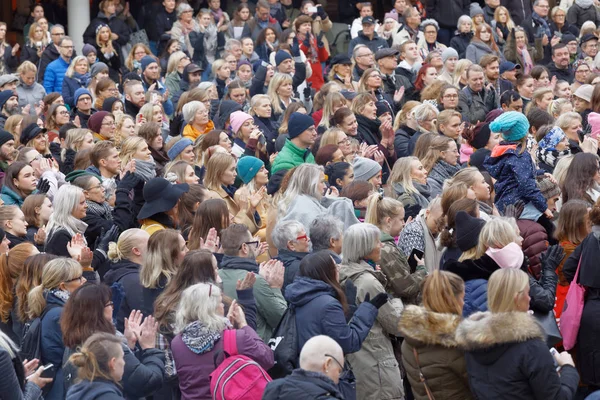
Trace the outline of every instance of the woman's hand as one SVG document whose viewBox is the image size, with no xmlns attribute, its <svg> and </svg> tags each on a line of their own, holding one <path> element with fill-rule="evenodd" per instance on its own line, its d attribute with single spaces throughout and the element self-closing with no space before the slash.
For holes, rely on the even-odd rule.
<svg viewBox="0 0 600 400">
<path fill-rule="evenodd" d="M 263 133 L 257 128 L 256 128 L 252 130 L 250 134 L 249 139 L 254 139 L 258 140 L 261 135 L 263 135 Z"/>
<path fill-rule="evenodd" d="M 327 197 L 334 198 L 338 198 L 339 196 L 339 192 L 336 186 L 330 186 L 326 191 L 325 196 Z"/>
<path fill-rule="evenodd" d="M 402 87 L 395 91 L 394 96 L 393 98 L 394 102 L 399 103 L 402 99 L 405 93 L 405 89 L 403 85 Z"/>
<path fill-rule="evenodd" d="M 254 211 L 256 208 L 266 195 L 266 186 L 264 186 L 260 188 L 260 189 L 250 196 L 249 200 L 249 204 Z"/>
<path fill-rule="evenodd" d="M 555 217 L 554 216 L 551 210 L 550 209 L 546 209 L 543 214 L 550 220 L 551 220 Z"/>
<path fill-rule="evenodd" d="M 563 351 L 563 352 L 554 354 L 554 358 L 559 366 L 569 365 L 574 367 L 574 363 L 572 357 L 567 351 Z"/>
<path fill-rule="evenodd" d="M 82 251 L 86 246 L 83 236 L 79 233 L 72 237 L 71 241 L 67 245 L 67 249 L 72 259 L 77 260 L 81 257 Z"/>
<path fill-rule="evenodd" d="M 37 245 L 42 245 L 46 242 L 45 241 L 47 235 L 45 229 L 45 225 L 41 227 L 40 227 L 36 233 L 34 235 L 34 240 Z"/>
<path fill-rule="evenodd" d="M 156 334 L 158 331 L 158 323 L 152 315 L 148 315 L 143 322 L 140 327 L 139 334 L 137 338 L 139 344 L 142 349 L 154 348 L 156 345 Z"/>
<path fill-rule="evenodd" d="M 214 228 L 210 228 L 205 242 L 201 237 L 200 240 L 200 248 L 208 250 L 212 252 L 212 253 L 216 253 L 220 247 L 220 238 L 218 237 L 216 229 Z"/>
<path fill-rule="evenodd" d="M 23 365 L 24 369 L 25 377 L 27 377 L 32 374 L 35 373 L 39 365 L 39 360 L 37 359 L 33 359 L 30 361 L 26 359 L 24 360 L 23 361 Z"/>
<path fill-rule="evenodd" d="M 382 151 L 378 150 L 374 153 L 373 158 L 374 160 L 382 166 L 384 166 L 383 165 L 385 158 L 385 157 Z"/>
<path fill-rule="evenodd" d="M 134 349 L 140 334 L 140 326 L 142 322 L 143 317 L 141 311 L 137 310 L 132 310 L 129 317 L 124 319 L 124 335 L 127 340 L 128 345 L 130 349 Z"/>
<path fill-rule="evenodd" d="M 228 313 L 227 317 L 235 328 L 240 329 L 244 328 L 247 324 L 244 311 L 238 303 L 237 300 L 233 300 Z"/>
<path fill-rule="evenodd" d="M 33 383 L 39 387 L 40 389 L 45 387 L 45 386 L 53 381 L 53 378 L 42 378 L 41 375 L 44 371 L 44 367 L 40 366 L 34 374 L 27 378 L 27 380 Z"/>
</svg>

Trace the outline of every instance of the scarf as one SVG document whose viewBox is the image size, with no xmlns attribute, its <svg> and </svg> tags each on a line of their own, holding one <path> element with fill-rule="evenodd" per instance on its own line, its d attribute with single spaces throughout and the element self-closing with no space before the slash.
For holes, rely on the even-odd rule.
<svg viewBox="0 0 600 400">
<path fill-rule="evenodd" d="M 442 183 L 447 179 L 451 178 L 457 172 L 462 168 L 459 164 L 453 166 L 443 160 L 438 160 L 434 165 L 430 172 L 429 171 L 428 177 L 430 177 L 436 181 Z"/>
<path fill-rule="evenodd" d="M 425 219 L 425 210 L 423 209 L 419 214 L 416 222 L 420 224 L 423 231 L 423 237 L 425 245 L 424 252 L 424 257 L 425 265 L 429 273 L 431 273 L 435 270 L 439 269 L 441 256 L 441 251 L 437 248 L 436 240 L 430 231 Z"/>
<path fill-rule="evenodd" d="M 88 87 L 89 84 L 91 80 L 91 77 L 89 72 L 88 72 L 84 74 L 74 73 L 73 75 L 73 79 L 74 79 L 83 87 Z"/>
<path fill-rule="evenodd" d="M 68 291 L 59 289 L 60 288 L 57 288 L 53 289 L 47 290 L 47 293 L 51 294 L 58 298 L 62 300 L 66 303 L 68 300 L 70 296 L 70 294 Z"/>
<path fill-rule="evenodd" d="M 424 198 L 425 202 L 426 202 L 425 206 L 426 208 L 428 204 L 431 196 L 430 188 L 428 184 L 422 184 L 418 182 L 413 180 L 413 185 L 418 191 L 420 196 Z M 417 201 L 420 203 L 421 205 L 421 201 Z"/>
<path fill-rule="evenodd" d="M 557 162 L 562 158 L 570 154 L 570 148 L 562 151 L 558 151 L 554 149 L 544 149 L 538 148 L 536 151 L 536 156 L 538 160 L 543 162 L 553 168 L 555 167 Z"/>
<path fill-rule="evenodd" d="M 93 201 L 86 201 L 88 208 L 87 213 L 90 213 L 94 215 L 99 216 L 111 221 L 113 220 L 112 210 L 110 206 L 106 201 L 100 204 Z"/>
<path fill-rule="evenodd" d="M 418 41 L 418 33 L 420 32 L 418 28 L 415 30 L 412 29 L 409 25 L 405 24 L 404 28 L 409 34 L 411 40 L 415 41 L 416 44 Z"/>
<path fill-rule="evenodd" d="M 592 7 L 594 3 L 594 0 L 575 0 L 575 4 L 576 4 L 582 8 L 586 9 Z"/>
<path fill-rule="evenodd" d="M 532 18 L 534 22 L 538 25 L 539 25 L 538 29 L 541 27 L 543 29 L 543 33 L 547 35 L 549 38 L 553 36 L 548 24 L 546 20 L 540 16 L 535 12 L 532 13 Z"/>
<path fill-rule="evenodd" d="M 182 340 L 189 349 L 196 354 L 203 354 L 212 350 L 216 342 L 222 338 L 222 331 L 211 330 L 200 321 L 196 321 L 187 325 L 181 333 Z M 225 318 L 224 318 L 226 329 L 231 327 L 230 322 Z"/>
<path fill-rule="evenodd" d="M 490 248 L 484 253 L 497 263 L 500 268 L 505 268 L 518 269 L 522 266 L 524 259 L 524 255 L 522 250 L 520 246 L 513 242 L 500 249 Z"/>
<path fill-rule="evenodd" d="M 480 211 L 488 215 L 488 216 L 492 216 L 493 210 L 493 209 L 490 205 L 483 201 L 479 200 L 477 200 L 477 201 Z"/>
<path fill-rule="evenodd" d="M 155 169 L 156 165 L 153 159 L 151 161 L 147 161 L 135 159 L 135 174 L 142 178 L 146 182 L 157 176 L 156 175 Z"/>
<path fill-rule="evenodd" d="M 310 33 L 309 32 L 308 37 L 308 38 L 310 45 L 308 49 L 308 53 L 306 55 L 310 62 L 319 62 L 318 59 L 318 50 L 316 45 L 316 41 Z M 307 37 L 306 35 L 303 35 L 299 33 L 297 34 L 299 43 L 303 43 Z"/>
<path fill-rule="evenodd" d="M 523 49 L 518 49 L 517 47 L 517 50 L 521 55 L 524 65 L 524 73 L 528 75 L 533 67 L 533 62 L 526 45 Z"/>
<path fill-rule="evenodd" d="M 217 24 L 223 16 L 223 11 L 219 8 L 217 11 L 210 9 L 210 12 L 214 19 Z"/>
</svg>

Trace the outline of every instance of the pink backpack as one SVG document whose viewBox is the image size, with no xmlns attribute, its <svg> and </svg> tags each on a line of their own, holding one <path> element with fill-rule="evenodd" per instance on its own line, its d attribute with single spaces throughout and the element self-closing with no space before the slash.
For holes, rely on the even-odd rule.
<svg viewBox="0 0 600 400">
<path fill-rule="evenodd" d="M 559 328 L 563 339 L 563 347 L 567 350 L 572 349 L 576 343 L 581 321 L 582 314 L 584 306 L 585 287 L 577 282 L 582 259 L 580 258 L 576 273 L 571 283 L 564 303 L 564 307 L 560 319 L 560 324 Z"/>
<path fill-rule="evenodd" d="M 213 400 L 261 400 L 266 386 L 271 380 L 270 376 L 257 362 L 246 356 L 238 354 L 236 339 L 236 330 L 230 329 L 225 329 L 223 336 L 223 349 L 226 354 L 224 360 L 210 375 L 211 382 L 210 387 Z"/>
</svg>

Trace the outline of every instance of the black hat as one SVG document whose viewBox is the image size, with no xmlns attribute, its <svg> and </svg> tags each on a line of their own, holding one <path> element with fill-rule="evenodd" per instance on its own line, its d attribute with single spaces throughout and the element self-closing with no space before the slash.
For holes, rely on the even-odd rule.
<svg viewBox="0 0 600 400">
<path fill-rule="evenodd" d="M 118 102 L 122 102 L 122 100 L 116 97 L 110 97 L 106 99 L 105 99 L 102 105 L 102 111 L 106 111 L 110 113 L 114 112 L 113 111 L 112 108 L 115 102 L 120 101 Z"/>
<path fill-rule="evenodd" d="M 375 54 L 375 60 L 377 61 L 383 58 L 389 57 L 396 56 L 399 54 L 399 50 L 392 48 L 385 48 L 378 50 Z"/>
<path fill-rule="evenodd" d="M 581 46 L 585 43 L 589 41 L 594 40 L 598 41 L 598 37 L 593 34 L 589 33 L 587 34 L 586 34 L 582 37 L 581 38 L 579 44 Z"/>
<path fill-rule="evenodd" d="M 369 24 L 374 25 L 375 23 L 375 21 L 373 17 L 371 16 L 367 16 L 363 18 L 362 19 L 362 25 Z"/>
<path fill-rule="evenodd" d="M 382 101 L 378 101 L 375 103 L 376 107 L 376 114 L 378 118 L 386 113 L 390 113 L 391 115 L 391 111 L 390 109 L 386 103 Z"/>
<path fill-rule="evenodd" d="M 563 34 L 560 42 L 564 44 L 567 44 L 572 41 L 577 41 L 577 40 L 576 36 L 570 33 L 567 33 Z"/>
<path fill-rule="evenodd" d="M 189 184 L 172 184 L 167 180 L 163 178 L 153 178 L 145 184 L 143 191 L 143 195 L 145 202 L 138 215 L 138 219 L 146 219 L 156 214 L 165 212 L 174 208 L 183 194 L 189 191 Z"/>
<path fill-rule="evenodd" d="M 9 132 L 5 130 L 1 129 L 0 130 L 0 146 L 4 145 L 7 142 L 14 139 L 13 135 Z"/>
<path fill-rule="evenodd" d="M 478 123 L 475 127 L 473 131 L 473 138 L 467 143 L 473 147 L 473 148 L 478 149 L 485 147 L 487 144 L 491 135 L 491 132 L 489 127 L 489 123 Z"/>
<path fill-rule="evenodd" d="M 456 215 L 455 219 L 456 231 L 456 242 L 459 249 L 464 252 L 473 248 L 478 244 L 480 232 L 485 224 L 485 221 L 479 218 L 475 218 L 464 211 L 459 211 Z"/>
<path fill-rule="evenodd" d="M 282 169 L 273 174 L 272 175 L 267 185 L 267 193 L 268 195 L 272 195 L 276 193 L 280 188 L 283 179 L 286 174 L 287 174 L 288 170 L 286 169 Z"/>
<path fill-rule="evenodd" d="M 39 135 L 48 131 L 44 128 L 40 128 L 37 124 L 38 123 L 32 123 L 25 127 L 22 131 L 20 137 L 20 143 L 24 145 L 27 145 L 27 143 Z"/>
<path fill-rule="evenodd" d="M 197 64 L 191 63 L 184 68 L 184 74 L 186 75 L 191 73 L 203 71 L 203 69 L 199 66 Z"/>
<path fill-rule="evenodd" d="M 352 65 L 352 62 L 349 56 L 345 54 L 337 54 L 332 58 L 330 64 L 332 68 L 335 65 Z"/>
</svg>

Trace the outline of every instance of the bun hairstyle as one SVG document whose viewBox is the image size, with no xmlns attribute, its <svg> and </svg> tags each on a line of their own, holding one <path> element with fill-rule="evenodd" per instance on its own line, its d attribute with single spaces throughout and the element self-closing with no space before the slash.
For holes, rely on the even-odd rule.
<svg viewBox="0 0 600 400">
<path fill-rule="evenodd" d="M 131 257 L 133 248 L 138 245 L 138 233 L 143 232 L 141 229 L 132 228 L 125 231 L 119 235 L 117 242 L 110 242 L 108 251 L 107 255 L 109 259 L 114 262 L 120 261 Z"/>
<path fill-rule="evenodd" d="M 373 193 L 368 199 L 367 209 L 366 210 L 365 223 L 369 223 L 381 228 L 383 220 L 387 217 L 395 217 L 399 215 L 404 208 L 402 203 L 395 199 L 388 197 L 384 197 L 378 193 Z"/>
<path fill-rule="evenodd" d="M 336 163 L 331 163 L 325 166 L 324 172 L 327 177 L 329 185 L 336 187 L 341 192 L 342 188 L 337 182 L 337 178 L 342 180 L 347 173 L 348 169 L 352 167 L 350 163 L 346 162 L 338 162 Z"/>
<path fill-rule="evenodd" d="M 110 374 L 110 368 L 109 364 L 112 359 L 119 357 L 122 353 L 122 344 L 121 339 L 112 334 L 106 333 L 95 333 L 85 341 L 80 351 L 71 355 L 68 361 L 78 368 L 77 376 L 79 380 L 87 380 L 91 382 L 97 379 L 104 379 L 120 384 Z"/>
</svg>

